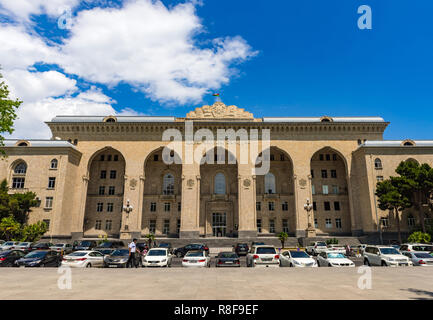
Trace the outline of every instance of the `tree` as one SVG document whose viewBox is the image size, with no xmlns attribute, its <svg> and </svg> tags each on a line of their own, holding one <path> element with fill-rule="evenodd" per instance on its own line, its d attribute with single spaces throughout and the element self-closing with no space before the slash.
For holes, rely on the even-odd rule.
<svg viewBox="0 0 433 320">
<path fill-rule="evenodd" d="M 0 81 L 0 146 L 4 146 L 4 140 L 3 133 L 7 133 L 12 134 L 14 130 L 13 125 L 14 121 L 17 117 L 16 113 L 16 109 L 23 103 L 17 99 L 12 101 L 9 97 L 9 91 L 7 86 L 4 81 Z M 5 154 L 4 150 L 0 149 L 0 153 L 4 155 Z M 0 79 L 4 78 L 0 73 Z"/>
<path fill-rule="evenodd" d="M 1 237 L 7 241 L 13 240 L 14 239 L 18 236 L 20 235 L 21 229 L 21 224 L 16 221 L 13 217 L 14 216 L 10 216 L 8 217 L 2 218 L 0 222 L 0 231 Z"/>
<path fill-rule="evenodd" d="M 333 244 L 338 244 L 339 242 L 339 240 L 335 238 L 331 238 L 331 239 L 326 240 L 326 244 L 328 245 Z"/>
<path fill-rule="evenodd" d="M 428 233 L 424 233 L 419 231 L 413 233 L 409 236 L 407 241 L 411 243 L 429 243 L 431 239 L 431 237 Z"/>
<path fill-rule="evenodd" d="M 36 193 L 32 192 L 19 193 L 9 194 L 6 180 L 3 180 L 0 184 L 0 219 L 12 215 L 19 223 L 24 224 L 27 222 L 28 217 L 28 213 L 31 212 L 31 208 L 38 206 L 38 200 L 36 200 Z"/>
<path fill-rule="evenodd" d="M 20 241 L 33 242 L 40 240 L 41 237 L 48 231 L 48 227 L 46 223 L 42 221 L 39 221 L 33 224 L 22 226 Z"/>
<path fill-rule="evenodd" d="M 426 233 L 426 228 L 424 218 L 424 214 L 422 209 L 422 205 L 424 201 L 428 201 L 431 197 L 433 193 L 433 169 L 429 165 L 425 163 L 420 165 L 416 162 L 412 161 L 405 161 L 400 163 L 396 170 L 396 171 L 402 178 L 407 187 L 411 201 L 416 204 L 416 209 L 418 210 L 421 227 L 422 232 Z"/>
<path fill-rule="evenodd" d="M 150 233 L 146 235 L 145 234 L 145 238 L 149 239 L 148 240 L 148 245 L 149 249 L 151 248 L 152 244 L 155 239 L 155 237 L 153 233 Z"/>
<path fill-rule="evenodd" d="M 285 241 L 287 240 L 288 236 L 289 235 L 285 232 L 282 232 L 278 234 L 278 237 L 281 242 L 282 248 L 284 248 Z"/>
<path fill-rule="evenodd" d="M 389 177 L 391 178 L 377 183 L 376 192 L 376 196 L 378 197 L 379 207 L 382 210 L 388 210 L 392 212 L 395 216 L 397 224 L 398 234 L 398 239 L 401 244 L 402 240 L 401 236 L 400 217 L 400 212 L 407 208 L 411 207 L 412 203 L 407 195 L 408 193 L 408 186 L 405 181 L 403 177 Z"/>
</svg>

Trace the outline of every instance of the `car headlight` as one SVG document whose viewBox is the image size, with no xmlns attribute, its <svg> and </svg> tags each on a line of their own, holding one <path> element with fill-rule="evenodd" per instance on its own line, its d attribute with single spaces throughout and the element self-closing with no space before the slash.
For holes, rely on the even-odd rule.
<svg viewBox="0 0 433 320">
<path fill-rule="evenodd" d="M 293 260 L 296 265 L 300 265 L 303 264 L 295 260 Z"/>
<path fill-rule="evenodd" d="M 146 263 L 148 262 L 146 259 L 142 260 Z"/>
<path fill-rule="evenodd" d="M 162 262 L 166 262 L 168 260 L 164 259 L 162 260 L 160 261 Z"/>
</svg>

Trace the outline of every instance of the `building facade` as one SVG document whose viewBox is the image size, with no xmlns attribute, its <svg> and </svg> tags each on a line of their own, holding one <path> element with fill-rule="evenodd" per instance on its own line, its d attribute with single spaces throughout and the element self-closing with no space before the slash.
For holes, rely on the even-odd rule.
<svg viewBox="0 0 433 320">
<path fill-rule="evenodd" d="M 378 209 L 374 193 L 376 182 L 395 174 L 395 169 L 401 161 L 416 161 L 433 165 L 433 141 L 384 141 L 383 134 L 389 123 L 378 117 L 305 117 L 254 118 L 252 114 L 242 109 L 217 102 L 211 106 L 204 106 L 188 113 L 185 118 L 134 116 L 57 116 L 47 123 L 52 132 L 52 140 L 6 140 L 4 149 L 7 155 L 0 163 L 0 177 L 7 179 L 11 192 L 34 191 L 41 203 L 29 215 L 29 224 L 44 219 L 49 225 L 48 236 L 74 239 L 104 235 L 126 239 L 153 233 L 158 237 L 196 238 L 201 237 L 255 237 L 259 235 L 274 235 L 283 231 L 292 236 L 303 237 L 310 222 L 318 235 L 358 236 L 377 233 L 380 227 L 383 232 L 396 232 L 396 224 L 391 213 Z M 402 230 L 408 231 L 419 222 L 417 213 L 409 209 L 402 214 Z M 313 206 L 310 219 L 304 207 L 308 200 Z M 220 131 L 236 139 L 215 139 Z M 424 207 L 427 219 L 431 218 L 430 208 Z M 261 173 L 261 169 L 268 160 L 269 169 Z M 176 136 L 180 141 L 172 148 Z"/>
</svg>

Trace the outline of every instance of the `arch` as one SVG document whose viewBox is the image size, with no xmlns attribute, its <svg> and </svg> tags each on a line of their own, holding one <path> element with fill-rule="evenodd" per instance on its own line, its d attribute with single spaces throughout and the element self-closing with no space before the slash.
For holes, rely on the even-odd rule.
<svg viewBox="0 0 433 320">
<path fill-rule="evenodd" d="M 15 146 L 22 147 L 27 147 L 31 145 L 29 141 L 25 140 L 20 140 L 16 142 L 15 145 Z"/>
<path fill-rule="evenodd" d="M 15 164 L 13 170 L 15 175 L 16 174 L 26 174 L 27 169 L 27 165 L 25 161 L 21 160 L 19 160 L 18 163 Z"/>
<path fill-rule="evenodd" d="M 117 153 L 120 157 L 119 156 L 119 161 L 124 161 L 126 166 L 126 160 L 123 155 L 120 151 L 110 146 L 107 146 L 96 151 L 92 154 L 88 161 L 87 167 L 87 171 L 86 173 L 89 177 L 90 167 L 93 161 L 99 158 L 99 157 L 102 153 L 110 151 L 113 154 Z"/>
<path fill-rule="evenodd" d="M 217 172 L 214 178 L 214 194 L 226 194 L 226 179 L 225 175 L 221 172 Z"/>
<path fill-rule="evenodd" d="M 269 172 L 265 175 L 265 193 L 268 194 L 275 194 L 276 192 L 275 176 L 273 173 Z"/>
<path fill-rule="evenodd" d="M 382 166 L 382 162 L 380 158 L 376 158 L 374 161 L 375 170 L 376 169 L 380 169 L 384 168 Z"/>
<path fill-rule="evenodd" d="M 401 145 L 404 146 L 416 146 L 416 143 L 414 141 L 410 139 L 405 139 L 407 140 L 402 141 Z"/>
<path fill-rule="evenodd" d="M 327 116 L 323 116 L 320 118 L 320 122 L 333 122 L 333 119 L 331 117 Z"/>
<path fill-rule="evenodd" d="M 106 117 L 103 120 L 103 122 L 109 123 L 113 123 L 117 122 L 117 117 L 111 115 Z"/>
<path fill-rule="evenodd" d="M 154 149 L 148 153 L 144 160 L 143 167 L 143 175 L 145 176 L 146 167 L 148 163 L 152 161 L 153 157 L 155 154 L 159 154 L 161 151 L 161 155 L 160 160 L 164 160 L 162 156 L 162 152 L 165 147 L 166 146 L 161 146 Z M 167 166 L 171 165 L 175 165 L 179 164 L 179 166 L 182 162 L 182 160 L 179 154 L 173 150 L 171 150 L 170 154 L 173 160 L 173 164 L 166 164 Z"/>
<path fill-rule="evenodd" d="M 52 159 L 50 163 L 50 169 L 57 169 L 58 167 L 58 160 L 56 159 Z"/>
<path fill-rule="evenodd" d="M 330 153 L 334 153 L 343 161 L 345 168 L 345 172 L 347 176 L 348 174 L 348 163 L 346 158 L 341 151 L 330 146 L 326 146 L 312 153 L 310 159 L 313 160 L 313 158 L 321 153 L 326 153 L 326 152 Z"/>
<path fill-rule="evenodd" d="M 415 160 L 417 159 L 411 158 L 409 158 L 404 161 L 406 162 L 411 162 L 415 164 L 419 165 L 419 161 Z"/>
</svg>

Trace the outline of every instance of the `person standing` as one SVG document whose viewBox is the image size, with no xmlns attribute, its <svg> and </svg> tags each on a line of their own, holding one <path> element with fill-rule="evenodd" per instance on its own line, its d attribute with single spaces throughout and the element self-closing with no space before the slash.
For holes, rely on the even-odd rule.
<svg viewBox="0 0 433 320">
<path fill-rule="evenodd" d="M 133 267 L 137 268 L 137 266 L 135 258 L 136 251 L 138 250 L 136 247 L 137 240 L 135 237 L 132 242 L 128 245 L 129 251 L 129 257 L 127 263 L 127 267 L 130 266 L 131 268 Z"/>
</svg>

